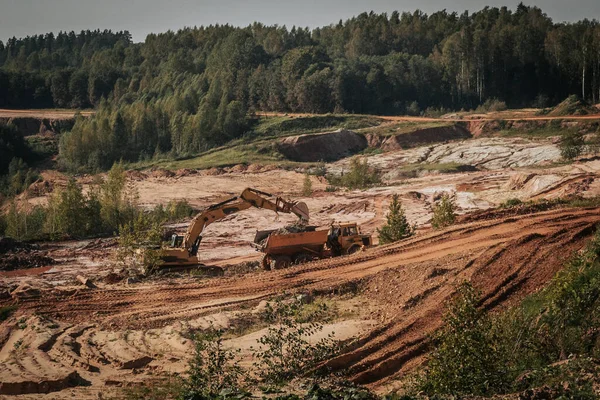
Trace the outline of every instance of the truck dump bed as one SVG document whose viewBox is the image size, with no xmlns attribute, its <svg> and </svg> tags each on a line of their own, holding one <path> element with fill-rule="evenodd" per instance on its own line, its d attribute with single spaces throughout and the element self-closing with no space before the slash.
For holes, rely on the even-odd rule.
<svg viewBox="0 0 600 400">
<path fill-rule="evenodd" d="M 292 254 L 301 252 L 314 253 L 321 253 L 322 250 L 327 241 L 328 234 L 328 230 L 321 230 L 317 231 L 285 234 L 271 234 L 264 245 L 263 250 L 264 254 Z"/>
</svg>

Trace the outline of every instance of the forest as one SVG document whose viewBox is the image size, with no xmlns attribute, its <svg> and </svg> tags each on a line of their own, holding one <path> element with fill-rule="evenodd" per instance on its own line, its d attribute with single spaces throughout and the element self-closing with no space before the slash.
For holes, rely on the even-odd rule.
<svg viewBox="0 0 600 400">
<path fill-rule="evenodd" d="M 264 25 L 258 22 L 246 27 L 214 25 L 148 35 L 143 43 L 133 43 L 129 32 L 93 31 L 51 33 L 0 42 L 0 108 L 96 108 L 97 114 L 90 118 L 79 117 L 72 131 L 61 136 L 60 157 L 63 167 L 73 170 L 103 170 L 119 160 L 138 161 L 160 154 L 175 157 L 185 157 L 223 144 L 247 132 L 257 111 L 398 115 L 403 114 L 421 115 L 473 108 L 493 100 L 504 102 L 510 107 L 546 107 L 557 103 L 573 93 L 593 103 L 600 101 L 600 24 L 595 20 L 584 20 L 572 23 L 554 23 L 540 8 L 520 5 L 515 9 L 488 7 L 473 13 L 438 12 L 428 15 L 420 11 L 385 14 L 365 13 L 339 23 L 315 29 Z"/>
</svg>

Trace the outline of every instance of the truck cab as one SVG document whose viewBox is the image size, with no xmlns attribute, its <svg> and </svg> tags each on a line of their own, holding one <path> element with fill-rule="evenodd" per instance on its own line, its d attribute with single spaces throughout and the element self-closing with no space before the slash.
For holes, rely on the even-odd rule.
<svg viewBox="0 0 600 400">
<path fill-rule="evenodd" d="M 359 227 L 356 223 L 348 223 L 344 224 L 340 224 L 332 226 L 331 231 L 331 237 L 335 238 L 336 236 L 340 247 L 341 254 L 352 254 L 364 247 L 368 247 L 372 245 L 372 239 L 371 235 L 362 234 Z"/>
</svg>

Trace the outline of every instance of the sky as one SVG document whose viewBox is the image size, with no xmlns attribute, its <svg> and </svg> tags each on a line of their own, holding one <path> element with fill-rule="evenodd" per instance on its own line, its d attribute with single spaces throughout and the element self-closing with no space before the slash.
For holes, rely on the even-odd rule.
<svg viewBox="0 0 600 400">
<path fill-rule="evenodd" d="M 50 32 L 93 29 L 129 30 L 135 42 L 143 41 L 148 33 L 156 33 L 179 29 L 184 27 L 227 23 L 237 26 L 245 26 L 255 21 L 270 25 L 303 26 L 312 28 L 331 24 L 367 11 L 383 12 L 420 10 L 429 13 L 445 9 L 449 11 L 476 11 L 487 5 L 506 6 L 514 10 L 520 0 L 446 0 L 276 0 L 220 0 L 216 1 L 202 0 L 0 0 L 0 40 L 4 41 L 13 36 L 19 37 Z M 600 0 L 541 0 L 533 1 L 523 0 L 526 5 L 537 5 L 556 22 L 579 20 L 585 18 L 600 18 Z"/>
</svg>

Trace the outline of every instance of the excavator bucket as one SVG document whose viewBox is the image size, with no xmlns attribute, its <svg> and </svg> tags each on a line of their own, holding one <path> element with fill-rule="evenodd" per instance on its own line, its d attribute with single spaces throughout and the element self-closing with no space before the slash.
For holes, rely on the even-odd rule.
<svg viewBox="0 0 600 400">
<path fill-rule="evenodd" d="M 309 221 L 309 210 L 307 204 L 303 202 L 297 202 L 293 207 L 293 212 L 300 217 L 301 220 L 307 222 Z"/>
</svg>

